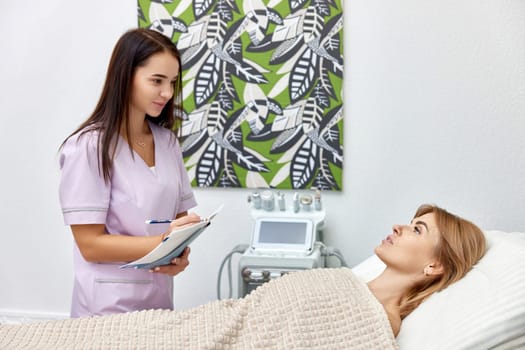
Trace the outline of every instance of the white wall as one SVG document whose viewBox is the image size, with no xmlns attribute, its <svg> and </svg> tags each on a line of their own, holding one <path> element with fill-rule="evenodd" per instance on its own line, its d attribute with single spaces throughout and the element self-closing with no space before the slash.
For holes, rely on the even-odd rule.
<svg viewBox="0 0 525 350">
<path fill-rule="evenodd" d="M 344 192 L 323 194 L 328 212 L 325 234 L 327 244 L 340 248 L 350 266 L 370 255 L 374 246 L 389 232 L 392 224 L 407 222 L 420 202 L 433 202 L 476 222 L 483 228 L 525 232 L 524 198 L 525 191 L 525 2 L 521 0 L 415 1 L 345 0 L 345 151 Z M 0 179 L 1 221 L 0 268 L 0 315 L 38 315 L 62 317 L 68 313 L 72 280 L 71 233 L 63 225 L 57 196 L 58 172 L 56 154 L 59 144 L 92 110 L 99 95 L 111 49 L 122 32 L 137 25 L 135 1 L 126 0 L 95 2 L 83 5 L 67 0 L 6 1 L 1 5 L 0 38 L 0 156 L 3 163 Z M 248 215 L 247 190 L 197 189 L 198 212 L 207 213 L 224 201 L 227 206 L 207 232 L 192 245 L 191 265 L 184 274 L 176 278 L 176 307 L 182 309 L 215 299 L 218 265 L 235 244 L 248 242 L 252 223 Z"/>
</svg>

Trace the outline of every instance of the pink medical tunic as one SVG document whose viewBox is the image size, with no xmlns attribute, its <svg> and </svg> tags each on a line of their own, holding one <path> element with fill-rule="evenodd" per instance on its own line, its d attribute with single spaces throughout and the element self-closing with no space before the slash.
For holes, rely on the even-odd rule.
<svg viewBox="0 0 525 350">
<path fill-rule="evenodd" d="M 107 184 L 99 172 L 97 154 L 97 132 L 89 132 L 81 136 L 75 135 L 66 142 L 60 154 L 61 179 L 59 189 L 59 195 L 65 224 L 105 224 L 107 233 L 134 236 L 144 236 L 160 234 L 168 229 L 169 225 L 146 225 L 145 220 L 154 218 L 158 219 L 175 218 L 178 213 L 183 212 L 195 206 L 196 202 L 183 162 L 179 144 L 173 134 L 168 130 L 150 123 L 155 143 L 155 169 L 150 169 L 140 156 L 129 149 L 127 143 L 120 137 L 113 164 L 111 181 Z M 173 278 L 169 275 L 153 273 L 143 269 L 119 269 L 120 263 L 94 263 L 85 261 L 75 243 L 74 250 L 74 260 L 75 276 L 72 300 L 71 317 L 78 317 L 126 312 L 150 309 L 173 309 Z"/>
</svg>

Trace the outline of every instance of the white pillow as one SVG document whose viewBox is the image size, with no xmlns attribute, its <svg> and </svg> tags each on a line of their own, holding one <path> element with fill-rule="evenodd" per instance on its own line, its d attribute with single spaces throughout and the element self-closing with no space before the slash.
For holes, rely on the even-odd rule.
<svg viewBox="0 0 525 350">
<path fill-rule="evenodd" d="M 525 233 L 507 233 L 499 231 L 485 231 L 488 244 L 487 252 L 477 265 L 462 279 L 444 290 L 433 295 L 403 320 L 397 340 L 401 350 L 464 349 L 487 349 L 497 347 L 509 349 L 525 346 Z M 354 273 L 366 281 L 378 275 L 385 266 L 375 255 L 353 268 Z"/>
<path fill-rule="evenodd" d="M 362 279 L 363 281 L 367 282 L 373 279 L 379 275 L 384 269 L 386 265 L 374 254 L 352 268 L 352 272 L 358 277 Z"/>
</svg>

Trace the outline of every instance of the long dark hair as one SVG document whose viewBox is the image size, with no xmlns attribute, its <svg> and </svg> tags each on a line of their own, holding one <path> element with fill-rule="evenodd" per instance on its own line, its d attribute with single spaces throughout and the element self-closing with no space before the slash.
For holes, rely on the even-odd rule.
<svg viewBox="0 0 525 350">
<path fill-rule="evenodd" d="M 163 52 L 171 53 L 182 67 L 179 51 L 171 40 L 157 31 L 141 28 L 129 30 L 122 35 L 114 47 L 107 71 L 106 78 L 102 92 L 98 102 L 90 117 L 85 121 L 71 134 L 64 141 L 61 146 L 72 136 L 78 133 L 83 134 L 89 131 L 98 131 L 98 165 L 106 182 L 111 178 L 111 168 L 118 140 L 118 135 L 124 124 L 129 147 L 132 148 L 129 135 L 129 105 L 134 74 L 137 68 L 143 66 L 152 55 Z M 183 117 L 182 94 L 182 79 L 180 71 L 174 86 L 174 95 L 167 103 L 158 117 L 152 118 L 146 114 L 146 119 L 158 125 L 176 132 Z"/>
</svg>

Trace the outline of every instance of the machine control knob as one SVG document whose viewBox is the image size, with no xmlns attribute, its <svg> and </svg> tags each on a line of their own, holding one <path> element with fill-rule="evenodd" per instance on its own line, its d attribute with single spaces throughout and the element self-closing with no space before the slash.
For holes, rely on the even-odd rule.
<svg viewBox="0 0 525 350">
<path fill-rule="evenodd" d="M 242 276 L 244 281 L 249 281 L 251 276 L 251 270 L 248 268 L 244 268 L 242 271 Z"/>
<path fill-rule="evenodd" d="M 273 272 L 271 272 L 270 277 L 272 279 L 278 278 L 279 277 L 283 275 L 285 273 L 281 272 L 275 271 Z"/>
</svg>

